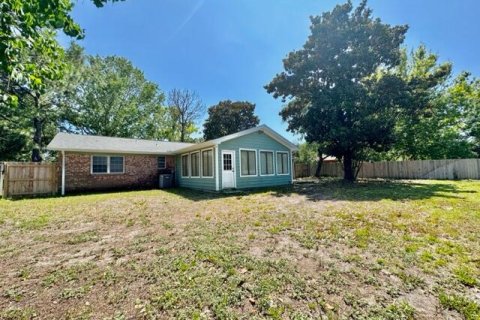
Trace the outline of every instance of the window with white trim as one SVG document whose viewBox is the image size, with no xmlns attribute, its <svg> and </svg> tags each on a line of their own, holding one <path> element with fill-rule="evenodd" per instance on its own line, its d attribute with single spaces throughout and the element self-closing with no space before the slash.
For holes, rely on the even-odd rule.
<svg viewBox="0 0 480 320">
<path fill-rule="evenodd" d="M 111 156 L 109 157 L 110 163 L 110 173 L 123 173 L 124 169 L 124 158 L 121 156 Z"/>
<path fill-rule="evenodd" d="M 199 177 L 200 175 L 200 152 L 194 152 L 196 153 L 191 153 L 191 177 Z"/>
<path fill-rule="evenodd" d="M 91 172 L 96 174 L 105 173 L 105 174 L 112 173 L 124 173 L 124 156 L 91 156 Z"/>
<path fill-rule="evenodd" d="M 181 157 L 182 167 L 182 177 L 188 177 L 189 175 L 189 155 L 184 155 Z"/>
<path fill-rule="evenodd" d="M 256 151 L 254 150 L 240 150 L 241 164 L 241 175 L 244 176 L 253 176 L 257 175 L 256 160 Z"/>
<path fill-rule="evenodd" d="M 274 155 L 272 151 L 260 151 L 260 174 L 263 175 L 273 175 L 274 173 Z"/>
<path fill-rule="evenodd" d="M 92 173 L 108 173 L 108 156 L 92 156 Z"/>
<path fill-rule="evenodd" d="M 158 169 L 165 169 L 166 167 L 166 157 L 164 156 L 158 156 L 157 161 L 158 165 Z"/>
<path fill-rule="evenodd" d="M 213 169 L 214 171 L 213 164 L 213 150 L 205 150 L 203 151 L 202 152 L 202 176 L 205 177 L 213 177 Z"/>
<path fill-rule="evenodd" d="M 277 174 L 287 174 L 289 173 L 288 164 L 288 153 L 286 152 L 277 152 Z"/>
</svg>

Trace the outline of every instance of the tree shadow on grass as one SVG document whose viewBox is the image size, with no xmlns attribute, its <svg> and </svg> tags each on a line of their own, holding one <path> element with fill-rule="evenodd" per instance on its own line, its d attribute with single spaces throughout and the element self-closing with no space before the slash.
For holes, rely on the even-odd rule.
<svg viewBox="0 0 480 320">
<path fill-rule="evenodd" d="M 188 199 L 194 201 L 198 201 L 236 197 L 241 197 L 247 195 L 263 193 L 268 193 L 278 198 L 296 196 L 305 196 L 307 200 L 314 201 L 328 200 L 349 201 L 378 201 L 386 199 L 398 201 L 407 200 L 418 200 L 436 197 L 455 199 L 460 199 L 464 198 L 463 194 L 478 192 L 474 190 L 460 190 L 455 184 L 447 182 L 425 182 L 403 181 L 373 180 L 360 180 L 355 183 L 344 183 L 341 179 L 326 178 L 295 181 L 294 185 L 276 187 L 260 188 L 245 190 L 241 190 L 222 192 L 213 192 L 180 188 L 170 189 L 164 189 L 168 192 Z"/>
<path fill-rule="evenodd" d="M 240 198 L 247 195 L 267 193 L 278 198 L 296 196 L 303 196 L 310 201 L 332 200 L 345 201 L 378 201 L 386 199 L 398 201 L 407 200 L 418 200 L 436 197 L 455 199 L 463 199 L 465 194 L 478 192 L 474 190 L 460 190 L 454 183 L 446 181 L 442 182 L 432 181 L 426 182 L 422 182 L 394 180 L 380 180 L 368 179 L 360 180 L 355 183 L 346 183 L 337 178 L 310 178 L 296 181 L 293 185 L 274 187 L 259 188 L 243 190 L 232 190 L 219 192 L 181 188 L 162 189 L 162 191 L 174 195 L 193 201 L 201 201 L 225 198 Z M 108 190 L 98 191 L 67 194 L 68 197 L 98 194 L 116 194 L 120 192 L 134 192 L 137 190 Z M 59 198 L 62 196 L 38 196 L 34 198 Z M 17 197 L 9 200 L 16 200 L 25 199 L 25 197 Z"/>
<path fill-rule="evenodd" d="M 279 192 L 275 195 L 279 197 L 288 196 L 294 194 L 303 195 L 309 200 L 313 201 L 330 200 L 359 201 L 378 201 L 386 199 L 397 201 L 406 200 L 415 200 L 428 199 L 433 197 L 437 197 L 455 199 L 461 199 L 465 197 L 461 194 L 475 193 L 478 191 L 472 190 L 460 190 L 454 183 L 444 182 L 425 182 L 381 180 L 366 179 L 357 181 L 356 183 L 346 183 L 339 179 L 325 178 L 320 179 L 311 179 L 296 182 L 290 192 L 284 193 Z"/>
</svg>

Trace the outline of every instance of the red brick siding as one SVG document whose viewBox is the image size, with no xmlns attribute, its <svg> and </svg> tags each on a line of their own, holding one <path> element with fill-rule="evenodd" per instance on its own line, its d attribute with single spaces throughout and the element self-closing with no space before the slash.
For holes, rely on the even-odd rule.
<svg viewBox="0 0 480 320">
<path fill-rule="evenodd" d="M 122 189 L 146 189 L 158 187 L 158 175 L 159 173 L 156 155 L 120 155 L 124 157 L 124 174 L 91 174 L 91 154 L 81 153 L 72 153 L 66 152 L 65 175 L 65 188 L 66 192 L 90 191 L 95 190 Z M 167 168 L 174 170 L 175 164 L 173 156 L 166 156 Z M 60 176 L 59 180 L 61 184 L 61 168 L 62 160 L 60 153 L 58 163 Z"/>
</svg>

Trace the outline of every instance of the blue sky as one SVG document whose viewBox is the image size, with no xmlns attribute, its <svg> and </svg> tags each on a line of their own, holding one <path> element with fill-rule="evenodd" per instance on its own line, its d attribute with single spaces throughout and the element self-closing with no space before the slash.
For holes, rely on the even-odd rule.
<svg viewBox="0 0 480 320">
<path fill-rule="evenodd" d="M 309 34 L 309 17 L 330 9 L 343 1 L 320 0 L 132 0 L 108 5 L 101 9 L 95 8 L 90 0 L 78 0 L 73 12 L 74 19 L 86 30 L 86 38 L 80 42 L 89 54 L 125 56 L 144 72 L 147 78 L 156 83 L 166 92 L 173 88 L 184 88 L 197 91 L 206 105 L 210 106 L 223 99 L 247 100 L 256 104 L 256 112 L 264 123 L 283 134 L 292 141 L 297 141 L 299 137 L 286 132 L 286 126 L 278 115 L 282 105 L 281 101 L 273 99 L 263 88 L 282 68 L 282 60 L 288 52 L 301 47 Z M 443 60 L 454 62 L 454 71 L 468 70 L 476 76 L 480 76 L 480 18 L 480 0 L 370 0 L 369 5 L 374 11 L 374 15 L 391 24 L 406 24 L 410 26 L 405 45 L 411 48 L 423 43 Z M 66 45 L 69 40 L 61 36 L 61 42 Z"/>
</svg>

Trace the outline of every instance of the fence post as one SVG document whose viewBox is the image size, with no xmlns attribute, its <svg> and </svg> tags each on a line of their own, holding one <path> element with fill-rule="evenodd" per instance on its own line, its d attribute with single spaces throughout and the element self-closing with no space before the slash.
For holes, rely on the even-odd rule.
<svg viewBox="0 0 480 320">
<path fill-rule="evenodd" d="M 3 187 L 4 171 L 4 164 L 2 163 L 0 163 L 0 194 L 3 198 Z"/>
<path fill-rule="evenodd" d="M 4 198 L 7 198 L 9 196 L 8 192 L 8 188 L 9 184 L 8 177 L 9 173 L 8 172 L 8 163 L 5 163 L 4 166 L 4 178 L 3 182 L 4 184 L 4 188 L 3 195 L 4 193 Z"/>
<path fill-rule="evenodd" d="M 62 178 L 61 184 L 62 182 L 61 189 L 61 195 L 64 196 L 65 194 L 65 153 L 66 152 L 62 151 L 62 173 L 61 180 Z"/>
</svg>

